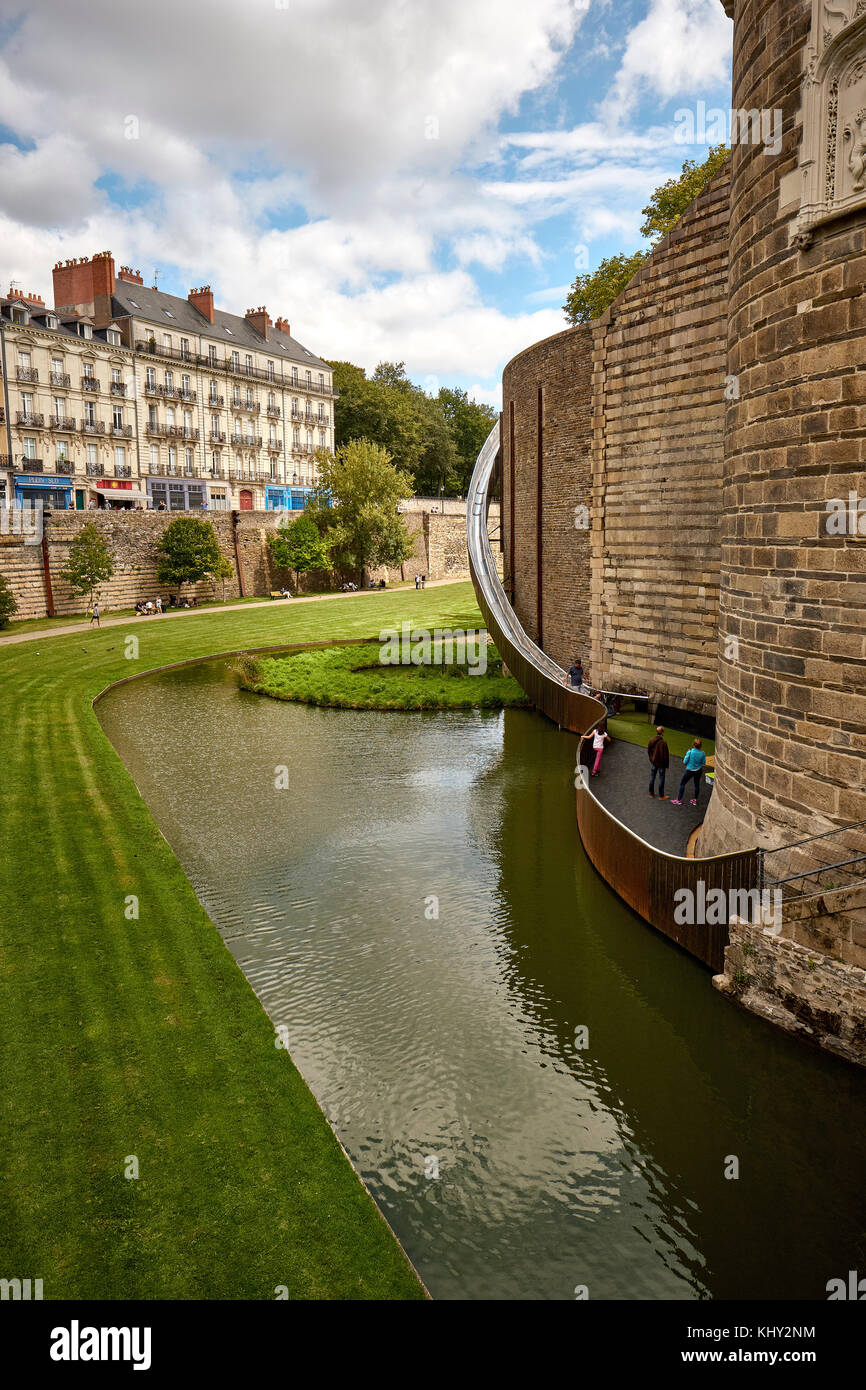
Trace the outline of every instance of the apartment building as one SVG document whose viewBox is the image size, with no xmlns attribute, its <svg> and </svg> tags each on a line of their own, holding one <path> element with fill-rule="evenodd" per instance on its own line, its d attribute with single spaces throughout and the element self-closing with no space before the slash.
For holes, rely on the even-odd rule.
<svg viewBox="0 0 866 1390">
<path fill-rule="evenodd" d="M 54 506 L 145 505 L 170 509 L 302 509 L 318 479 L 315 456 L 318 449 L 333 450 L 333 381 L 330 367 L 293 338 L 286 320 L 272 321 L 264 306 L 240 316 L 215 309 L 210 286 L 191 290 L 187 300 L 144 285 L 140 274 L 125 266 L 116 272 L 110 252 L 54 266 L 54 310 L 47 310 L 39 298 L 13 292 L 0 303 L 4 388 L 8 396 L 6 496 L 18 500 L 39 496 Z"/>
</svg>

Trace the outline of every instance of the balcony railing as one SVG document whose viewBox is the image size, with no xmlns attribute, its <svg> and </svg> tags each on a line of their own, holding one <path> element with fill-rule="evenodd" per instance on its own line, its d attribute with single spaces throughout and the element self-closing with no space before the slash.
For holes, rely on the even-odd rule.
<svg viewBox="0 0 866 1390">
<path fill-rule="evenodd" d="M 274 418 L 279 418 L 281 414 L 281 407 L 274 405 L 267 405 L 267 416 Z"/>
<path fill-rule="evenodd" d="M 37 369 L 18 366 L 17 371 L 17 380 L 32 383 L 38 383 L 39 377 Z"/>
<path fill-rule="evenodd" d="M 222 408 L 224 405 L 224 397 L 221 395 L 213 394 L 209 394 L 207 398 L 207 403 L 210 407 L 217 408 Z"/>
<path fill-rule="evenodd" d="M 0 468 L 6 469 L 13 467 L 13 456 L 8 454 L 2 454 L 0 457 Z"/>
<path fill-rule="evenodd" d="M 198 428 L 182 425 L 168 425 L 167 430 L 169 437 L 178 438 L 194 441 L 199 440 L 200 432 Z"/>
<path fill-rule="evenodd" d="M 43 460 L 21 455 L 16 466 L 19 471 L 26 472 L 43 472 Z"/>
<path fill-rule="evenodd" d="M 152 436 L 167 436 L 169 428 L 164 422 L 148 420 L 145 424 L 145 433 Z"/>
<path fill-rule="evenodd" d="M 44 415 L 40 413 L 33 413 L 26 411 L 16 411 L 16 423 L 21 426 L 37 429 L 44 428 Z"/>
<path fill-rule="evenodd" d="M 245 435 L 238 433 L 234 433 L 231 437 L 230 441 L 233 445 L 237 445 L 254 448 L 262 448 L 262 437 L 251 435 Z"/>
<path fill-rule="evenodd" d="M 75 418 L 56 415 L 49 416 L 49 427 L 53 430 L 57 430 L 65 432 L 72 432 L 76 430 L 76 425 Z"/>
<path fill-rule="evenodd" d="M 192 364 L 196 362 L 203 363 L 209 359 L 203 358 L 198 358 L 187 349 L 178 349 L 165 345 L 159 345 L 154 338 L 145 340 L 136 340 L 136 350 L 167 359 Z"/>
<path fill-rule="evenodd" d="M 115 478 L 127 479 L 132 477 L 132 470 L 131 465 L 115 465 Z"/>
<path fill-rule="evenodd" d="M 268 441 L 267 447 L 270 452 L 282 452 L 284 447 L 282 440 L 273 439 Z"/>
<path fill-rule="evenodd" d="M 222 444 L 226 442 L 226 436 L 225 432 L 211 430 L 208 437 L 209 437 L 210 442 Z"/>
<path fill-rule="evenodd" d="M 81 389 L 85 391 L 94 392 L 99 392 L 101 388 L 98 379 L 89 375 L 84 375 L 81 379 Z"/>
<path fill-rule="evenodd" d="M 74 463 L 69 459 L 57 459 L 55 471 L 59 474 L 66 476 L 72 476 L 74 472 Z"/>
<path fill-rule="evenodd" d="M 101 435 L 105 433 L 105 423 L 96 421 L 82 420 L 81 425 L 81 432 L 92 435 L 96 434 Z"/>
<path fill-rule="evenodd" d="M 110 384 L 110 393 L 115 396 L 122 397 L 126 397 L 126 383 L 113 381 Z"/>
<path fill-rule="evenodd" d="M 105 477 L 105 468 L 103 464 L 97 463 L 87 463 L 85 467 L 86 475 L 92 477 Z"/>
<path fill-rule="evenodd" d="M 117 437 L 132 438 L 132 426 L 128 424 L 123 425 L 111 424 L 111 435 Z"/>
<path fill-rule="evenodd" d="M 70 378 L 69 374 L 52 371 L 49 374 L 49 381 L 52 386 L 60 388 L 69 388 L 70 384 Z"/>
</svg>

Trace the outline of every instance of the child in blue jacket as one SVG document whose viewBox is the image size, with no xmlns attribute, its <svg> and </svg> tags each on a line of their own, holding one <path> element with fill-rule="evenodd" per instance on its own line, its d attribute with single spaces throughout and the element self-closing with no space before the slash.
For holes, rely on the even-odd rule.
<svg viewBox="0 0 866 1390">
<path fill-rule="evenodd" d="M 706 763 L 706 756 L 702 749 L 702 742 L 701 738 L 695 738 L 691 749 L 689 749 L 684 759 L 684 765 L 685 771 L 681 781 L 677 797 L 672 800 L 671 805 L 682 805 L 684 792 L 688 782 L 693 778 L 695 795 L 691 800 L 691 805 L 697 806 L 701 779 Z"/>
</svg>

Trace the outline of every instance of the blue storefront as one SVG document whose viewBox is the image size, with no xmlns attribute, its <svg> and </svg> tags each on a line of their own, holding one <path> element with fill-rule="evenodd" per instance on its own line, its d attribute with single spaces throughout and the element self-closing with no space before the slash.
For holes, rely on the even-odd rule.
<svg viewBox="0 0 866 1390">
<path fill-rule="evenodd" d="M 15 476 L 15 501 L 17 505 L 34 505 L 41 502 L 45 509 L 68 510 L 72 493 L 71 480 L 67 477 L 44 474 L 25 475 Z"/>
<path fill-rule="evenodd" d="M 311 488 L 268 486 L 265 492 L 265 504 L 266 510 L 284 511 L 300 511 L 304 509 L 312 493 Z"/>
</svg>

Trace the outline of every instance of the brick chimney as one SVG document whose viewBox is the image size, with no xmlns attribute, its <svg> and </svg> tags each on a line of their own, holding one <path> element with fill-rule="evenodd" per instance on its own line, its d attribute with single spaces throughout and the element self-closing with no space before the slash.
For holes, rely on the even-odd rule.
<svg viewBox="0 0 866 1390">
<path fill-rule="evenodd" d="M 44 302 L 41 296 L 37 295 L 32 291 L 25 295 L 22 291 L 10 286 L 7 298 L 10 300 L 16 300 L 31 305 L 36 305 L 44 307 Z"/>
<path fill-rule="evenodd" d="M 268 336 L 268 329 L 272 326 L 272 322 L 264 306 L 260 306 L 259 308 L 246 310 L 245 318 L 263 337 L 267 342 Z"/>
<path fill-rule="evenodd" d="M 289 322 L 281 317 L 276 320 L 274 327 L 288 336 L 291 336 L 291 330 Z"/>
<path fill-rule="evenodd" d="M 58 262 L 53 268 L 54 304 L 57 309 L 71 310 L 77 314 L 91 317 L 99 326 L 111 320 L 112 310 L 111 298 L 115 288 L 115 271 L 113 257 L 110 251 L 93 254 L 91 259 L 79 258 Z"/>
<path fill-rule="evenodd" d="M 214 302 L 211 287 L 207 285 L 190 291 L 188 295 L 188 301 L 205 316 L 209 323 L 214 324 Z"/>
<path fill-rule="evenodd" d="M 139 270 L 133 271 L 130 267 L 122 266 L 117 273 L 117 279 L 129 283 L 143 286 L 143 279 Z"/>
</svg>

